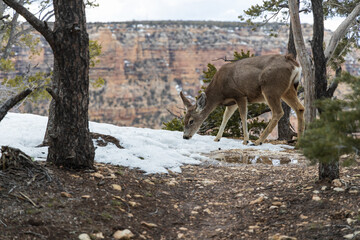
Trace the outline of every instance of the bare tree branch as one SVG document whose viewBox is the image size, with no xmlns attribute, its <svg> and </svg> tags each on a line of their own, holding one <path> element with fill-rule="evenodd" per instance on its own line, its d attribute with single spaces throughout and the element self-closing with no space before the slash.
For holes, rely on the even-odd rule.
<svg viewBox="0 0 360 240">
<path fill-rule="evenodd" d="M 18 13 L 22 16 L 38 31 L 43 35 L 50 45 L 51 46 L 53 46 L 54 42 L 53 32 L 50 30 L 44 22 L 40 20 L 33 14 L 21 4 L 15 0 L 3 0 L 8 6 L 12 8 Z"/>
<path fill-rule="evenodd" d="M 13 107 L 19 102 L 29 95 L 32 91 L 33 90 L 27 89 L 25 90 L 13 97 L 7 100 L 0 108 L 0 121 L 4 118 L 8 111 Z"/>
<path fill-rule="evenodd" d="M 338 27 L 332 35 L 330 40 L 324 52 L 326 60 L 327 62 L 331 58 L 340 40 L 343 38 L 350 27 L 352 23 L 354 23 L 355 20 L 358 15 L 359 17 L 360 11 L 360 3 L 359 3 L 348 16 Z"/>
</svg>

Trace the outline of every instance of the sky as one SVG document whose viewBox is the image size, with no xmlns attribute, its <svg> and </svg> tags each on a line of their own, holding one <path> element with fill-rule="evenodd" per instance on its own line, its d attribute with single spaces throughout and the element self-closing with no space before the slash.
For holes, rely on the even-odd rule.
<svg viewBox="0 0 360 240">
<path fill-rule="evenodd" d="M 263 0 L 253 0 L 249 1 L 245 0 L 97 0 L 99 7 L 87 9 L 87 22 L 112 22 L 121 21 L 144 20 L 205 20 L 228 21 L 239 21 L 238 16 L 244 13 L 243 11 L 256 4 L 261 4 Z M 341 21 L 340 17 L 325 22 L 325 29 L 335 30 Z M 312 15 L 301 15 L 301 23 L 312 23 Z"/>
<path fill-rule="evenodd" d="M 231 149 L 245 149 L 252 148 L 258 150 L 281 151 L 286 149 L 294 148 L 287 145 L 274 145 L 267 143 L 257 146 L 248 146 L 242 145 L 242 141 L 238 140 L 223 138 L 218 142 L 214 142 L 214 136 L 201 136 L 196 134 L 191 140 L 184 140 L 182 137 L 182 132 L 150 129 L 146 128 L 120 127 L 110 124 L 90 122 L 90 131 L 103 134 L 111 135 L 119 140 L 124 149 L 119 149 L 115 145 L 110 143 L 105 147 L 95 145 L 95 162 L 108 163 L 143 170 L 146 174 L 163 173 L 168 173 L 168 170 L 180 173 L 182 164 L 200 164 L 203 162 L 212 163 L 216 160 L 207 159 L 202 153 L 208 153 L 221 148 L 222 150 Z M 7 146 L 18 148 L 36 160 L 45 160 L 48 152 L 47 147 L 35 147 L 42 143 L 47 123 L 47 117 L 32 114 L 8 113 L 0 123 L 0 146 Z M 280 159 L 273 159 L 273 165 L 280 165 Z M 297 159 L 292 159 L 292 163 L 297 163 Z"/>
</svg>

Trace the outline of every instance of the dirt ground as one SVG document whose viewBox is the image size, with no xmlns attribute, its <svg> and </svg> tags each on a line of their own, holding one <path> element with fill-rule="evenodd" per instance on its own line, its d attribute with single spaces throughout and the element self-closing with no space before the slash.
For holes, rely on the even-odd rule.
<svg viewBox="0 0 360 240">
<path fill-rule="evenodd" d="M 119 166 L 96 164 L 97 171 L 66 171 L 42 162 L 38 162 L 48 173 L 34 172 L 20 168 L 0 171 L 0 239 L 78 239 L 82 233 L 82 239 L 115 239 L 113 234 L 130 233 L 132 239 L 360 239 L 360 162 L 354 166 L 341 168 L 341 180 L 330 183 L 317 183 L 317 166 L 309 166 L 304 158 L 294 150 L 287 151 L 297 162 L 282 161 L 276 166 L 267 163 L 273 158 L 268 156 L 262 159 L 263 163 L 249 164 L 249 158 L 240 158 L 242 163 L 236 162 L 239 150 L 213 152 L 214 159 L 223 160 L 232 159 L 228 162 L 210 161 L 198 166 L 188 165 L 182 167 L 182 173 L 147 175 L 141 172 Z"/>
</svg>

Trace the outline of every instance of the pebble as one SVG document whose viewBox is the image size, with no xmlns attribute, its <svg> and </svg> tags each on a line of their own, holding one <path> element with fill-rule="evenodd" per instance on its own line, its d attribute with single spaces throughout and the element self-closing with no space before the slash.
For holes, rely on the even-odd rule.
<svg viewBox="0 0 360 240">
<path fill-rule="evenodd" d="M 115 190 L 120 191 L 122 191 L 122 187 L 120 185 L 116 184 L 112 184 L 112 188 Z"/>
<path fill-rule="evenodd" d="M 212 214 L 211 210 L 209 208 L 205 208 L 207 209 L 202 210 L 208 214 Z"/>
<path fill-rule="evenodd" d="M 61 192 L 61 196 L 63 197 L 70 198 L 73 196 L 69 193 L 65 192 Z"/>
<path fill-rule="evenodd" d="M 157 225 L 153 223 L 150 223 L 143 221 L 142 220 L 141 224 L 151 228 L 159 227 Z"/>
<path fill-rule="evenodd" d="M 337 192 L 343 192 L 346 190 L 344 189 L 339 187 L 335 187 L 333 190 Z"/>
<path fill-rule="evenodd" d="M 95 172 L 97 173 L 93 173 L 92 176 L 94 176 L 96 178 L 103 179 L 104 177 L 101 173 Z"/>
<path fill-rule="evenodd" d="M 342 185 L 341 181 L 339 180 L 341 179 L 335 179 L 332 181 L 332 185 L 336 187 L 341 187 Z"/>
<path fill-rule="evenodd" d="M 350 225 L 358 221 L 356 219 L 348 218 L 346 220 L 348 225 Z"/>
<path fill-rule="evenodd" d="M 128 229 L 124 229 L 126 230 L 120 230 L 116 231 L 113 235 L 114 239 L 130 239 L 134 237 L 134 234 Z"/>
<path fill-rule="evenodd" d="M 284 235 L 282 235 L 278 233 L 279 234 L 274 235 L 270 237 L 269 236 L 269 240 L 297 240 L 297 238 Z"/>
<path fill-rule="evenodd" d="M 261 196 L 255 200 L 251 201 L 250 204 L 251 205 L 252 205 L 262 202 L 264 200 L 264 196 Z"/>
<path fill-rule="evenodd" d="M 84 233 L 83 233 L 79 235 L 78 238 L 80 240 L 91 240 L 90 236 L 88 234 Z"/>
<path fill-rule="evenodd" d="M 350 195 L 351 194 L 355 194 L 359 193 L 359 190 L 357 188 L 353 187 L 352 186 L 349 190 Z"/>
<path fill-rule="evenodd" d="M 101 232 L 97 233 L 91 234 L 92 237 L 96 239 L 104 239 L 103 233 Z"/>
<path fill-rule="evenodd" d="M 312 200 L 317 201 L 321 201 L 321 198 L 319 196 L 315 195 L 313 195 Z"/>
</svg>

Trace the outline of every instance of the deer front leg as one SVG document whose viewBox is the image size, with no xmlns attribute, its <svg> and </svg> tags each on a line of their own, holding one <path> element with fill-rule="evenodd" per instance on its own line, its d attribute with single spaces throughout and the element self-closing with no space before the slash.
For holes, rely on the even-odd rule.
<svg viewBox="0 0 360 240">
<path fill-rule="evenodd" d="M 236 105 L 227 106 L 224 113 L 223 117 L 222 122 L 217 135 L 214 141 L 220 141 L 221 137 L 222 137 L 223 133 L 228 121 L 236 110 L 237 109 L 237 105 L 235 104 Z"/>
<path fill-rule="evenodd" d="M 248 110 L 247 105 L 247 99 L 246 97 L 237 101 L 238 109 L 239 107 L 239 112 L 242 124 L 244 137 L 243 144 L 246 145 L 249 143 L 249 136 L 247 124 L 247 114 Z"/>
</svg>

